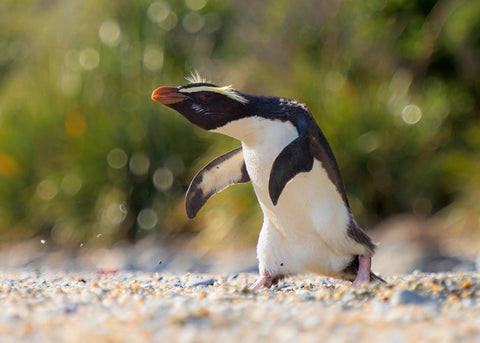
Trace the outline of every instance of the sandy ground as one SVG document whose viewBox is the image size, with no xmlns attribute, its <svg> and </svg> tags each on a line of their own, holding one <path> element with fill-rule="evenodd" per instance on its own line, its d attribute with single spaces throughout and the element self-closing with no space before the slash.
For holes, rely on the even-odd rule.
<svg viewBox="0 0 480 343">
<path fill-rule="evenodd" d="M 315 276 L 301 276 L 287 279 L 274 288 L 251 291 L 247 287 L 257 277 L 255 273 L 205 274 L 176 274 L 153 272 L 100 271 L 94 272 L 58 272 L 17 269 L 0 273 L 0 342 L 261 342 L 480 342 L 480 274 L 474 273 L 428 274 L 416 273 L 395 277 L 387 277 L 388 284 L 372 284 L 362 287 L 355 287 L 348 283 Z"/>
<path fill-rule="evenodd" d="M 224 251 L 210 256 L 197 254 L 187 246 L 180 253 L 148 239 L 131 246 L 120 243 L 107 248 L 54 249 L 48 239 L 37 239 L 0 248 L 0 342 L 110 342 L 385 342 L 392 343 L 415 342 L 480 342 L 480 261 L 478 237 L 466 236 L 439 229 L 437 224 L 407 218 L 395 221 L 371 233 L 379 246 L 373 261 L 373 270 L 387 280 L 388 284 L 373 284 L 363 287 L 354 287 L 349 283 L 316 276 L 304 275 L 284 280 L 276 288 L 251 291 L 247 288 L 256 278 L 257 265 L 254 248 L 243 251 Z M 414 270 L 423 270 L 431 273 L 421 273 Z"/>
</svg>

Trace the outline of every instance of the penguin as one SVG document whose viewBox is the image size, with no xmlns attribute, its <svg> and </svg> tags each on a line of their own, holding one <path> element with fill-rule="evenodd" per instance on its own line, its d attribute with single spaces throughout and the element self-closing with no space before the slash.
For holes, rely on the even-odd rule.
<svg viewBox="0 0 480 343">
<path fill-rule="evenodd" d="M 257 255 L 260 276 L 250 287 L 254 289 L 276 285 L 284 277 L 309 272 L 350 281 L 357 285 L 383 280 L 371 271 L 371 261 L 376 246 L 355 220 L 350 208 L 341 173 L 333 153 L 324 135 L 305 105 L 295 100 L 272 96 L 259 96 L 242 93 L 230 86 L 219 86 L 198 78 L 190 80 L 189 84 L 177 87 L 159 87 L 152 92 L 152 100 L 169 107 L 200 128 L 232 137 L 240 141 L 242 146 L 215 159 L 196 174 L 186 193 L 186 210 L 188 218 L 193 219 L 211 196 L 234 184 L 251 182 L 264 216 L 257 246 Z"/>
</svg>

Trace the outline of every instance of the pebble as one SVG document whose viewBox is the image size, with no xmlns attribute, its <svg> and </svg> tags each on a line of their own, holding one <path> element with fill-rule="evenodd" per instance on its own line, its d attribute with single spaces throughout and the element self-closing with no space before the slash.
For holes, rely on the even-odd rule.
<svg viewBox="0 0 480 343">
<path fill-rule="evenodd" d="M 347 282 L 316 276 L 299 276 L 287 279 L 273 289 L 250 290 L 248 286 L 258 277 L 252 273 L 218 274 L 187 273 L 183 275 L 167 273 L 149 273 L 120 270 L 112 274 L 102 274 L 94 272 L 45 272 L 22 270 L 0 272 L 0 341 L 5 342 L 158 342 L 162 341 L 181 342 L 231 342 L 270 341 L 274 342 L 309 341 L 348 342 L 354 337 L 356 342 L 471 342 L 480 341 L 480 275 L 474 273 L 412 274 L 386 277 L 387 284 L 374 283 L 364 286 L 356 287 Z"/>
<path fill-rule="evenodd" d="M 211 286 L 214 285 L 215 281 L 215 279 L 211 278 L 203 278 L 205 279 L 200 278 L 196 280 L 193 280 L 189 281 L 184 285 L 187 287 L 207 286 Z"/>
<path fill-rule="evenodd" d="M 392 301 L 395 304 L 423 304 L 429 302 L 434 300 L 432 299 L 428 296 L 423 295 L 417 291 L 403 290 L 401 291 L 396 293 L 396 295 Z"/>
</svg>

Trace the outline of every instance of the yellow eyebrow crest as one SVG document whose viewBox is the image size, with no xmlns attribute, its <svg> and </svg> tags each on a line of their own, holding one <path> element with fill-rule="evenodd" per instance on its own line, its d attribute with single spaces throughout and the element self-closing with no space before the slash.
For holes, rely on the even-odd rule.
<svg viewBox="0 0 480 343">
<path fill-rule="evenodd" d="M 203 91 L 212 92 L 226 96 L 232 99 L 244 104 L 248 103 L 247 99 L 240 95 L 233 89 L 231 85 L 227 85 L 229 86 L 220 87 L 210 86 L 201 86 L 185 88 L 179 90 L 179 92 L 184 93 L 191 93 Z"/>
</svg>

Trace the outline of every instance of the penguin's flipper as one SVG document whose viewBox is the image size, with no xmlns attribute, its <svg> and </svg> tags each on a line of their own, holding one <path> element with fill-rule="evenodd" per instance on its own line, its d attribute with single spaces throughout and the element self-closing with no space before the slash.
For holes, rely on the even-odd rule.
<svg viewBox="0 0 480 343">
<path fill-rule="evenodd" d="M 305 135 L 300 135 L 283 149 L 277 157 L 274 162 L 271 170 L 269 182 L 269 190 L 270 198 L 275 206 L 286 184 L 298 174 L 302 172 L 309 172 L 313 166 L 313 155 L 311 151 L 308 137 Z"/>
<path fill-rule="evenodd" d="M 217 158 L 212 161 L 200 171 L 199 171 L 190 184 L 186 196 L 186 209 L 188 218 L 193 219 L 198 212 L 211 196 L 223 190 L 229 186 L 235 184 L 249 182 L 250 178 L 247 172 L 243 155 L 242 146 Z"/>
</svg>

